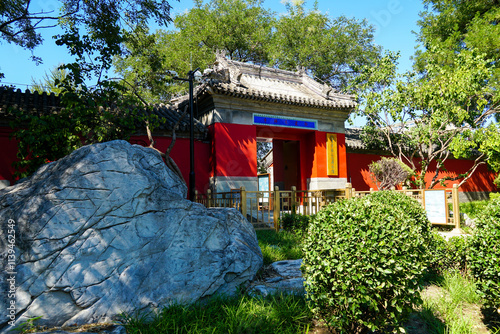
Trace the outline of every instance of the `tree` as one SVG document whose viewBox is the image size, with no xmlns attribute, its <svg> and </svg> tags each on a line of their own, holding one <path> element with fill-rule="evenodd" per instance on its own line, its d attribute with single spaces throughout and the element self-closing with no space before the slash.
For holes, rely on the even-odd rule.
<svg viewBox="0 0 500 334">
<path fill-rule="evenodd" d="M 420 31 L 418 35 L 418 40 L 424 48 L 418 51 L 415 58 L 415 70 L 423 71 L 426 63 L 431 60 L 448 66 L 453 63 L 457 54 L 466 51 L 474 51 L 477 56 L 481 55 L 491 69 L 488 84 L 491 88 L 490 95 L 485 97 L 490 101 L 491 107 L 498 99 L 498 91 L 500 87 L 500 55 L 498 51 L 500 47 L 500 3 L 495 0 L 477 0 L 473 1 L 451 0 L 424 0 L 426 11 L 421 13 L 421 19 L 418 23 L 420 27 Z M 489 108 L 491 114 L 498 113 L 498 106 Z M 438 54 L 432 52 L 432 48 L 438 48 L 442 51 Z"/>
<path fill-rule="evenodd" d="M 32 51 L 43 42 L 40 30 L 58 26 L 62 27 L 66 32 L 58 37 L 56 42 L 60 45 L 67 45 L 71 54 L 77 56 L 80 61 L 86 55 L 93 55 L 97 50 L 99 55 L 92 59 L 100 64 L 93 66 L 88 61 L 84 70 L 92 69 L 99 71 L 99 65 L 107 65 L 111 61 L 110 56 L 119 53 L 122 36 L 121 30 L 152 19 L 163 25 L 170 21 L 170 6 L 168 2 L 156 0 L 136 0 L 132 1 L 124 0 L 111 1 L 103 0 L 90 1 L 80 0 L 60 0 L 61 7 L 59 11 L 44 11 L 36 12 L 32 11 L 31 0 L 5 0 L 0 3 L 0 40 L 15 44 Z M 34 57 L 36 61 L 41 61 L 39 57 Z M 85 34 L 80 35 L 84 30 Z"/>
<path fill-rule="evenodd" d="M 265 63 L 267 59 L 265 49 L 267 41 L 271 38 L 273 17 L 276 14 L 262 7 L 263 0 L 212 0 L 203 5 L 203 0 L 195 0 L 195 7 L 186 13 L 178 16 L 174 19 L 175 26 L 179 29 L 181 36 L 188 41 L 196 50 L 196 47 L 209 53 L 213 59 L 216 50 L 225 50 L 227 56 L 231 59 L 241 61 L 250 61 L 256 63 Z"/>
<path fill-rule="evenodd" d="M 342 16 L 332 19 L 325 14 L 319 12 L 316 7 L 309 11 L 304 8 L 304 2 L 287 3 L 288 13 L 276 21 L 273 37 L 267 48 L 272 65 L 288 70 L 295 70 L 301 67 L 307 70 L 314 76 L 330 84 L 338 90 L 345 90 L 349 87 L 354 88 L 350 83 L 359 73 L 362 67 L 366 65 L 371 66 L 380 57 L 381 47 L 374 44 L 373 38 L 374 27 L 369 25 L 366 20 L 360 21 Z"/>
<path fill-rule="evenodd" d="M 498 99 L 491 99 L 492 93 L 489 83 L 492 69 L 482 54 L 477 54 L 471 51 L 463 51 L 456 56 L 452 63 L 444 65 L 439 60 L 445 51 L 435 48 L 427 51 L 433 54 L 428 59 L 421 74 L 412 71 L 402 75 L 396 75 L 396 65 L 397 55 L 389 53 L 376 67 L 366 68 L 360 80 L 365 82 L 365 92 L 360 96 L 364 103 L 364 110 L 360 112 L 368 118 L 368 124 L 364 130 L 364 139 L 372 143 L 376 142 L 389 150 L 393 156 L 398 158 L 418 173 L 417 183 L 420 188 L 431 188 L 444 181 L 461 179 L 460 185 L 469 179 L 478 166 L 492 160 L 495 155 L 487 153 L 487 149 L 492 144 L 483 127 L 492 110 L 498 107 Z M 475 156 L 475 162 L 468 172 L 455 178 L 445 177 L 440 179 L 439 172 L 444 170 L 444 162 L 452 156 L 456 158 Z M 430 183 L 426 184 L 425 177 L 432 162 L 436 162 L 436 170 Z"/>
<path fill-rule="evenodd" d="M 500 122 L 499 106 L 500 72 L 500 55 L 498 51 L 500 47 L 500 3 L 496 0 L 480 0 L 472 1 L 450 0 L 423 0 L 427 10 L 421 13 L 421 19 L 418 23 L 421 29 L 418 35 L 419 41 L 424 48 L 418 51 L 415 58 L 415 68 L 421 72 L 425 69 L 425 64 L 431 60 L 450 67 L 458 53 L 474 51 L 477 56 L 481 56 L 490 68 L 490 76 L 487 80 L 488 93 L 483 96 L 487 102 L 485 107 L 487 111 L 480 120 L 486 124 L 489 115 L 494 115 L 495 121 Z M 498 125 L 493 124 L 484 129 L 476 130 L 471 138 L 475 138 L 469 145 L 477 145 L 479 151 L 486 155 L 488 164 L 496 171 L 500 170 L 498 155 L 498 144 L 495 145 L 494 139 L 498 139 Z M 437 47 L 443 51 L 438 56 L 431 50 Z M 500 175 L 496 180 L 500 186 Z"/>
<path fill-rule="evenodd" d="M 67 75 L 67 70 L 58 66 L 50 71 L 50 73 L 46 73 L 42 79 L 37 81 L 33 77 L 32 80 L 31 91 L 36 91 L 40 93 L 45 92 L 49 94 L 51 93 L 60 94 L 62 90 L 58 85 L 66 79 Z"/>
<path fill-rule="evenodd" d="M 158 101 L 178 92 L 172 83 L 164 79 L 160 80 L 151 74 L 155 70 L 162 74 L 170 69 L 182 74 L 196 67 L 204 69 L 214 62 L 216 50 L 224 51 L 227 57 L 234 60 L 266 65 L 288 70 L 296 70 L 301 67 L 311 75 L 328 82 L 341 91 L 347 89 L 347 83 L 357 76 L 362 65 L 372 64 L 380 55 L 381 48 L 373 43 L 373 28 L 365 22 L 343 17 L 332 19 L 316 10 L 307 11 L 302 3 L 287 5 L 288 13 L 276 19 L 276 14 L 262 7 L 262 0 L 211 0 L 206 3 L 196 0 L 194 8 L 178 16 L 174 20 L 176 30 L 160 31 L 150 34 L 145 30 L 136 35 L 139 39 L 125 41 L 127 53 L 115 61 L 118 72 L 153 101 Z"/>
<path fill-rule="evenodd" d="M 431 46 L 441 45 L 445 49 L 449 51 L 448 55 L 451 55 L 453 51 L 457 52 L 474 49 L 484 54 L 487 59 L 497 59 L 499 56 L 497 51 L 500 44 L 500 28 L 497 23 L 500 18 L 500 3 L 495 0 L 477 0 L 473 1 L 451 0 L 423 0 L 426 10 L 421 13 L 421 19 L 418 23 L 421 29 L 418 35 L 420 43 L 426 48 L 418 54 L 423 58 L 427 58 L 426 51 Z"/>
<path fill-rule="evenodd" d="M 144 25 L 152 18 L 161 24 L 166 24 L 170 19 L 169 13 L 170 7 L 167 2 L 154 0 L 123 0 L 111 1 L 61 0 L 61 10 L 57 13 L 34 13 L 30 10 L 31 0 L 9 0 L 0 4 L 0 38 L 32 50 L 42 42 L 38 29 L 59 25 L 64 30 L 61 35 L 56 36 L 56 44 L 67 47 L 70 54 L 75 57 L 75 61 L 59 68 L 68 72 L 64 80 L 56 82 L 60 91 L 61 109 L 56 113 L 40 115 L 34 114 L 27 110 L 12 110 L 18 120 L 11 125 L 17 130 L 13 133 L 19 141 L 18 162 L 18 175 L 25 176 L 31 173 L 43 163 L 60 158 L 80 146 L 119 138 L 124 140 L 138 127 L 148 126 L 153 129 L 159 119 L 152 116 L 146 116 L 143 112 L 147 106 L 143 104 L 139 95 L 126 95 L 124 84 L 107 77 L 107 71 L 111 68 L 113 58 L 122 52 L 121 44 L 126 34 L 134 31 L 134 27 Z M 90 86 L 92 78 L 97 82 Z"/>
<path fill-rule="evenodd" d="M 19 140 L 17 157 L 19 161 L 13 163 L 16 170 L 15 175 L 20 178 L 27 177 L 38 169 L 41 165 L 58 159 L 67 155 L 77 148 L 85 145 L 117 139 L 127 139 L 146 118 L 142 115 L 140 106 L 133 106 L 133 101 L 121 99 L 119 87 L 109 87 L 108 91 L 101 90 L 95 91 L 83 86 L 77 89 L 61 86 L 62 92 L 59 96 L 63 107 L 55 113 L 35 114 L 28 110 L 10 109 L 15 116 L 15 120 L 10 124 L 16 131 L 12 134 Z"/>
<path fill-rule="evenodd" d="M 372 179 L 377 185 L 379 189 L 383 190 L 387 190 L 400 184 L 406 181 L 413 175 L 413 171 L 406 164 L 402 163 L 399 159 L 393 158 L 387 158 L 383 157 L 380 160 L 372 162 L 369 166 L 369 170 L 371 174 Z"/>
<path fill-rule="evenodd" d="M 132 85 L 133 89 L 145 96 L 147 101 L 156 103 L 168 101 L 173 96 L 187 92 L 184 84 L 170 81 L 169 71 L 175 71 L 180 74 L 184 74 L 193 69 L 199 67 L 203 70 L 214 63 L 216 50 L 224 50 L 230 59 L 260 63 L 266 62 L 264 47 L 265 42 L 270 39 L 272 17 L 273 13 L 262 8 L 262 0 L 213 0 L 205 4 L 200 0 L 196 0 L 194 7 L 187 12 L 177 16 L 174 20 L 175 30 L 159 30 L 151 34 L 146 27 L 138 27 L 134 34 L 129 34 L 124 42 L 125 53 L 121 56 L 115 58 L 115 66 L 118 72 Z"/>
<path fill-rule="evenodd" d="M 167 71 L 174 70 L 180 73 L 187 73 L 182 66 L 173 59 L 169 50 L 183 50 L 183 46 L 181 41 L 177 34 L 163 31 L 158 31 L 150 35 L 148 27 L 142 26 L 138 26 L 133 33 L 127 34 L 124 43 L 124 54 L 115 56 L 114 65 L 116 70 L 127 84 L 130 92 L 139 94 L 149 103 L 164 103 L 172 98 L 177 93 L 186 91 L 185 87 L 178 85 L 172 81 L 170 76 Z"/>
</svg>

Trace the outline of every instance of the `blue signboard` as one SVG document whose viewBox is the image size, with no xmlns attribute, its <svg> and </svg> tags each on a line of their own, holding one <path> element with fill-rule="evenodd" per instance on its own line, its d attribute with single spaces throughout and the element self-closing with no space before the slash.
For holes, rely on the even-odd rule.
<svg viewBox="0 0 500 334">
<path fill-rule="evenodd" d="M 317 121 L 315 120 L 299 118 L 295 118 L 276 116 L 261 114 L 253 114 L 253 124 L 261 125 L 274 126 L 296 128 L 316 130 L 317 128 Z"/>
</svg>

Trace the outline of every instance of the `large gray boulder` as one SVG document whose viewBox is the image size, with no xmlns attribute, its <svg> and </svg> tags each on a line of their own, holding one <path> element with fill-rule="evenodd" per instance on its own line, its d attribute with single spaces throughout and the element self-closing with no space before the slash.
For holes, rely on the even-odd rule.
<svg viewBox="0 0 500 334">
<path fill-rule="evenodd" d="M 24 182 L 0 190 L 0 259 L 3 269 L 0 275 L 1 292 L 0 297 L 0 332 L 4 332 L 32 317 L 42 316 L 36 323 L 48 326 L 57 326 L 112 321 L 118 314 L 165 306 L 172 303 L 190 303 L 203 300 L 215 294 L 232 294 L 242 284 L 253 278 L 262 264 L 262 254 L 258 245 L 254 229 L 240 213 L 233 209 L 206 209 L 201 205 L 186 200 L 186 188 L 183 182 L 165 166 L 159 154 L 153 150 L 130 144 L 124 141 L 112 142 L 84 147 L 56 162 L 46 165 Z"/>
</svg>

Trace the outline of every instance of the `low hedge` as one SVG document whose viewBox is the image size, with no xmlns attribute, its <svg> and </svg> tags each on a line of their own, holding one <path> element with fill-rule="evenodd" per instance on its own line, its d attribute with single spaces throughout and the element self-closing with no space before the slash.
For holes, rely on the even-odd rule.
<svg viewBox="0 0 500 334">
<path fill-rule="evenodd" d="M 311 216 L 299 214 L 284 214 L 281 218 L 281 227 L 286 231 L 294 233 L 304 233 L 308 228 L 310 223 L 315 216 Z"/>
<path fill-rule="evenodd" d="M 433 237 L 432 243 L 429 248 L 431 256 L 429 267 L 431 273 L 434 274 L 441 275 L 450 270 L 454 271 L 457 270 L 462 273 L 467 273 L 467 266 L 468 241 L 466 237 L 453 237 L 447 240 L 444 237 L 433 231 L 432 235 Z"/>
<path fill-rule="evenodd" d="M 470 240 L 469 247 L 469 251 L 467 259 L 471 275 L 475 278 L 480 289 L 484 293 L 485 301 L 484 306 L 495 310 L 500 308 L 500 197 L 490 201 L 489 205 L 485 209 L 476 219 L 476 228 L 474 233 Z"/>
<path fill-rule="evenodd" d="M 392 330 L 399 325 L 415 304 L 421 303 L 419 291 L 419 282 L 427 267 L 429 259 L 428 249 L 432 238 L 430 232 L 431 226 L 421 205 L 410 197 L 391 191 L 381 191 L 365 197 L 336 202 L 320 211 L 310 225 L 304 244 L 303 270 L 308 300 L 313 312 L 333 330 L 346 333 L 365 332 L 371 330 Z"/>
</svg>

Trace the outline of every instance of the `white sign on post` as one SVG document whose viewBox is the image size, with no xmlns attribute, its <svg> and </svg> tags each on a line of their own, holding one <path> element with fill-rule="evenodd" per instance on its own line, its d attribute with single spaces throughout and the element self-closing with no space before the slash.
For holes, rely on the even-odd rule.
<svg viewBox="0 0 500 334">
<path fill-rule="evenodd" d="M 269 174 L 260 174 L 262 175 L 258 175 L 258 190 L 261 191 L 266 192 L 265 194 L 264 192 L 264 197 L 269 197 L 269 193 L 266 193 L 270 191 L 270 187 Z"/>
<path fill-rule="evenodd" d="M 447 211 L 446 194 L 445 190 L 425 190 L 424 195 L 425 210 L 428 218 L 431 223 L 438 224 L 447 224 Z"/>
</svg>

